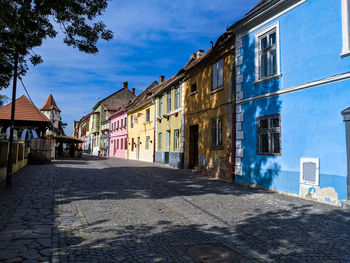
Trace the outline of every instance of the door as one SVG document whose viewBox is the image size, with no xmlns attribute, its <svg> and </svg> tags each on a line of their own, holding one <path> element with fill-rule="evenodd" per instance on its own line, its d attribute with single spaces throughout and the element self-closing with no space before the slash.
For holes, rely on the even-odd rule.
<svg viewBox="0 0 350 263">
<path fill-rule="evenodd" d="M 166 133 L 166 149 L 164 155 L 165 153 L 164 160 L 165 164 L 169 164 L 169 160 L 170 144 L 170 130 L 167 130 Z"/>
<path fill-rule="evenodd" d="M 192 125 L 191 127 L 190 125 L 189 144 L 189 168 L 192 169 L 198 166 L 198 140 L 199 136 L 198 131 L 198 125 Z"/>
<path fill-rule="evenodd" d="M 136 159 L 139 160 L 140 156 L 140 137 L 138 137 L 137 140 L 136 157 Z"/>
</svg>

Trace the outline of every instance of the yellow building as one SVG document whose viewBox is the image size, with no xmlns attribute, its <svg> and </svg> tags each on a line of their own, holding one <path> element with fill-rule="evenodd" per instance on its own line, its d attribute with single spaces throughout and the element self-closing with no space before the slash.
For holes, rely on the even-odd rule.
<svg viewBox="0 0 350 263">
<path fill-rule="evenodd" d="M 127 158 L 129 159 L 145 161 L 150 162 L 154 162 L 154 156 L 155 140 L 154 136 L 155 116 L 155 112 L 153 95 L 161 88 L 163 84 L 158 85 L 158 82 L 155 81 L 143 92 L 140 94 L 138 96 L 129 108 L 127 113 L 128 123 L 128 141 Z"/>
<path fill-rule="evenodd" d="M 156 104 L 155 108 L 157 119 L 155 128 L 156 132 L 156 141 L 155 162 L 168 164 L 177 168 L 183 168 L 184 156 L 184 88 L 185 86 L 183 81 L 184 73 L 179 73 L 167 81 L 167 84 L 154 96 Z"/>
<path fill-rule="evenodd" d="M 227 32 L 219 38 L 214 46 L 205 54 L 201 50 L 191 56 L 189 63 L 185 67 L 185 141 L 185 148 L 184 152 L 185 156 L 185 168 L 201 170 L 204 173 L 228 181 L 234 181 L 233 169 L 234 151 L 232 148 L 233 137 L 235 134 L 232 123 L 234 123 L 234 95 L 232 70 L 234 66 L 234 36 Z"/>
</svg>

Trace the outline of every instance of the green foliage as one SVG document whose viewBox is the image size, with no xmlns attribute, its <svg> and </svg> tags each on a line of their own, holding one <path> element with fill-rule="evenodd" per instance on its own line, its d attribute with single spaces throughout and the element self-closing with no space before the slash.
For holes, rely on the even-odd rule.
<svg viewBox="0 0 350 263">
<path fill-rule="evenodd" d="M 108 41 L 113 38 L 113 32 L 107 29 L 104 23 L 100 21 L 92 22 L 98 16 L 107 8 L 107 0 L 0 0 L 0 89 L 8 87 L 13 74 L 14 60 L 16 52 L 19 57 L 19 75 L 25 74 L 28 69 L 28 59 L 34 66 L 43 62 L 41 56 L 33 52 L 33 48 L 41 46 L 43 40 L 48 37 L 52 38 L 56 37 L 57 33 L 54 26 L 59 26 L 65 35 L 64 41 L 67 45 L 78 49 L 83 52 L 93 54 L 98 53 L 97 42 L 100 38 Z"/>
<path fill-rule="evenodd" d="M 62 123 L 62 119 L 61 117 L 58 125 L 58 128 L 61 130 L 63 135 L 66 135 L 64 129 L 68 124 L 63 122 Z"/>
<path fill-rule="evenodd" d="M 5 95 L 1 95 L 0 93 L 0 107 L 2 107 L 6 104 L 7 100 L 11 99 Z"/>
</svg>

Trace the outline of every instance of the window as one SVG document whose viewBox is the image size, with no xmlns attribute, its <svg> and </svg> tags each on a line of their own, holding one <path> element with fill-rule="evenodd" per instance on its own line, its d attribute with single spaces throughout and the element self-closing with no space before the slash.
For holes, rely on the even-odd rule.
<svg viewBox="0 0 350 263">
<path fill-rule="evenodd" d="M 171 111 L 171 92 L 169 92 L 171 91 L 167 92 L 167 113 L 170 113 Z"/>
<path fill-rule="evenodd" d="M 191 86 L 191 93 L 195 93 L 197 90 L 197 84 L 195 83 L 194 82 Z"/>
<path fill-rule="evenodd" d="M 257 117 L 257 150 L 259 155 L 281 155 L 281 134 L 280 115 L 271 115 L 267 116 Z"/>
<path fill-rule="evenodd" d="M 150 140 L 150 136 L 146 136 L 145 149 L 148 150 L 149 150 Z"/>
<path fill-rule="evenodd" d="M 162 149 L 162 133 L 159 133 L 158 136 L 158 150 L 161 151 Z"/>
<path fill-rule="evenodd" d="M 131 116 L 130 120 L 131 119 L 130 125 L 131 123 L 131 128 L 133 128 L 134 122 L 134 116 Z"/>
<path fill-rule="evenodd" d="M 265 79 L 279 74 L 279 46 L 278 31 L 279 27 L 278 24 L 274 24 L 273 26 L 268 28 L 257 34 L 255 38 L 256 44 L 256 79 L 257 81 Z"/>
<path fill-rule="evenodd" d="M 212 73 L 212 90 L 215 90 L 220 88 L 223 87 L 223 60 L 220 60 L 220 61 L 214 64 L 213 64 L 212 68 L 213 72 Z"/>
<path fill-rule="evenodd" d="M 146 122 L 149 122 L 150 120 L 150 109 L 146 109 Z"/>
<path fill-rule="evenodd" d="M 175 89 L 175 96 L 174 109 L 178 109 L 180 106 L 180 88 L 178 85 Z"/>
<path fill-rule="evenodd" d="M 179 130 L 177 129 L 178 130 L 174 130 L 174 149 L 175 151 L 179 150 Z"/>
<path fill-rule="evenodd" d="M 120 140 L 120 145 L 121 147 L 119 148 L 123 149 L 123 139 Z"/>
<path fill-rule="evenodd" d="M 117 149 L 119 149 L 119 138 L 117 141 Z"/>
<path fill-rule="evenodd" d="M 123 119 L 121 119 L 121 128 L 125 127 L 124 126 L 123 123 Z"/>
<path fill-rule="evenodd" d="M 119 119 L 117 122 L 117 129 L 119 129 Z"/>
<path fill-rule="evenodd" d="M 342 24 L 343 46 L 342 55 L 346 55 L 350 53 L 350 0 L 342 0 Z"/>
<path fill-rule="evenodd" d="M 162 97 L 160 97 L 159 100 L 159 107 L 158 112 L 159 112 L 158 116 L 161 117 L 162 117 L 163 113 L 163 104 Z"/>
<path fill-rule="evenodd" d="M 116 151 L 116 140 L 114 140 L 114 154 Z"/>
<path fill-rule="evenodd" d="M 124 120 L 124 126 L 126 129 L 127 123 L 127 117 L 125 117 Z"/>
<path fill-rule="evenodd" d="M 128 142 L 126 138 L 124 139 L 125 145 L 124 149 L 127 150 L 128 148 Z"/>
<path fill-rule="evenodd" d="M 132 138 L 131 147 L 131 151 L 134 151 L 134 138 Z"/>
<path fill-rule="evenodd" d="M 211 145 L 213 148 L 222 146 L 223 145 L 222 138 L 222 118 L 212 119 L 211 124 L 212 134 Z"/>
</svg>

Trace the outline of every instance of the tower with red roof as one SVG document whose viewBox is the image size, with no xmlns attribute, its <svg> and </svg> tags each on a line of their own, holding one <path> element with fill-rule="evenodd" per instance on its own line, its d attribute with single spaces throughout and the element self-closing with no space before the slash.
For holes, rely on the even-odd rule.
<svg viewBox="0 0 350 263">
<path fill-rule="evenodd" d="M 53 125 L 53 130 L 54 134 L 59 134 L 63 132 L 59 129 L 59 122 L 61 118 L 60 116 L 60 112 L 61 112 L 56 103 L 54 99 L 52 94 L 50 94 L 45 103 L 40 109 L 41 112 L 50 120 Z M 53 134 L 51 129 L 50 128 L 47 132 L 47 134 Z"/>
</svg>

